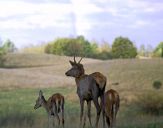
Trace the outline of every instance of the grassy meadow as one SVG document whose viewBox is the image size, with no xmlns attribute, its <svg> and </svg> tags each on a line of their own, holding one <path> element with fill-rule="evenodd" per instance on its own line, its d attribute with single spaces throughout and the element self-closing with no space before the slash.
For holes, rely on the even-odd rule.
<svg viewBox="0 0 163 128">
<path fill-rule="evenodd" d="M 39 90 L 42 89 L 44 93 L 46 99 L 54 93 L 59 92 L 64 95 L 66 100 L 65 105 L 65 128 L 75 128 L 79 127 L 79 117 L 80 109 L 79 104 L 78 97 L 76 93 L 76 88 L 74 79 L 69 77 L 65 77 L 65 73 L 70 67 L 69 60 L 74 58 L 69 57 L 49 55 L 43 54 L 23 54 L 18 53 L 16 54 L 10 54 L 5 56 L 4 68 L 0 68 L 0 128 L 47 128 L 47 114 L 43 108 L 37 109 L 39 110 L 34 110 L 35 100 L 37 99 Z M 159 80 L 163 84 L 163 59 L 127 59 L 123 60 L 121 59 L 104 61 L 84 58 L 81 62 L 84 64 L 85 70 L 87 74 L 97 71 L 99 71 L 104 74 L 107 78 L 107 89 L 111 88 L 116 90 L 120 93 L 121 104 L 120 109 L 117 116 L 117 128 L 163 128 L 163 87 L 158 90 L 154 89 L 152 85 L 155 80 Z M 153 110 L 152 106 L 153 107 L 160 109 L 159 114 L 155 115 L 156 114 L 146 113 L 141 109 L 146 107 L 151 106 L 151 110 Z M 95 109 L 92 103 L 92 120 L 94 124 L 95 118 Z M 87 120 L 87 122 L 86 128 L 90 126 Z M 102 127 L 102 122 L 101 120 L 99 126 Z"/>
</svg>

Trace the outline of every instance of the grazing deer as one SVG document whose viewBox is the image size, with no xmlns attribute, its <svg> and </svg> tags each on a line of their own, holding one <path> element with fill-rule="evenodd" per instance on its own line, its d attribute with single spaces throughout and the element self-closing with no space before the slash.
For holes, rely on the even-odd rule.
<svg viewBox="0 0 163 128">
<path fill-rule="evenodd" d="M 119 95 L 115 90 L 112 89 L 108 90 L 106 93 L 105 91 L 104 100 L 104 113 L 108 127 L 109 128 L 111 128 L 116 125 L 116 116 L 119 109 L 120 101 Z M 105 128 L 105 124 L 104 122 L 104 126 Z"/>
<path fill-rule="evenodd" d="M 40 107 L 44 107 L 47 112 L 48 116 L 48 128 L 49 128 L 50 118 L 52 116 L 56 117 L 54 116 L 56 116 L 58 120 L 58 124 L 60 125 L 60 119 L 58 114 L 61 112 L 62 114 L 62 124 L 64 128 L 64 97 L 59 93 L 54 94 L 50 97 L 49 98 L 46 102 L 46 100 L 43 95 L 43 92 L 40 90 L 38 98 L 37 97 L 36 103 L 34 107 L 34 109 L 38 109 Z M 54 119 L 53 121 L 53 127 L 54 125 Z"/>
<path fill-rule="evenodd" d="M 74 63 L 73 61 L 69 61 L 72 67 L 72 68 L 65 73 L 67 75 L 65 76 L 70 76 L 75 78 L 75 80 L 77 87 L 77 93 L 79 97 L 80 101 L 81 112 L 80 113 L 80 126 L 82 126 L 83 119 L 84 103 L 86 100 L 87 104 L 88 111 L 87 113 L 89 120 L 90 125 L 92 128 L 91 117 L 91 113 L 90 115 L 91 109 L 91 103 L 92 99 L 96 108 L 97 115 L 96 118 L 96 122 L 95 126 L 98 127 L 98 124 L 101 111 L 101 107 L 98 101 L 98 97 L 100 96 L 101 100 L 101 106 L 103 103 L 104 95 L 106 83 L 106 77 L 101 74 L 102 73 L 96 72 L 89 75 L 85 74 L 85 71 L 83 65 L 80 63 L 82 59 L 82 57 L 79 61 L 79 62 L 76 62 L 75 57 L 74 55 Z M 85 116 L 84 119 L 83 128 L 85 125 Z M 104 117 L 103 120 L 104 122 Z"/>
</svg>

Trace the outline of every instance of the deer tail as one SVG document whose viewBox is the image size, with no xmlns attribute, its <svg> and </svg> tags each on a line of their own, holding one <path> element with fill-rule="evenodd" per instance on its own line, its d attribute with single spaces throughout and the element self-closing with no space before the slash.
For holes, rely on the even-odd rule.
<svg viewBox="0 0 163 128">
<path fill-rule="evenodd" d="M 61 105 L 60 101 L 57 100 L 57 111 L 59 114 L 60 110 L 60 103 Z"/>
</svg>

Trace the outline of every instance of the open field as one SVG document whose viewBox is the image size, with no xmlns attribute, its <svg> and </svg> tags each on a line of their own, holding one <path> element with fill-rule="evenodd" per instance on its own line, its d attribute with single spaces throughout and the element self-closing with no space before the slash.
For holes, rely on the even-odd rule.
<svg viewBox="0 0 163 128">
<path fill-rule="evenodd" d="M 17 89 L 9 90 L 5 89 L 0 91 L 0 127 L 3 128 L 43 128 L 47 127 L 47 116 L 45 111 L 43 108 L 37 109 L 39 110 L 34 110 L 34 107 L 35 101 L 38 95 L 39 89 L 31 89 L 27 88 L 29 89 Z M 141 114 L 134 108 L 130 108 L 132 107 L 128 105 L 121 105 L 120 111 L 119 111 L 117 119 L 117 128 L 162 128 L 163 126 L 163 116 L 153 116 L 149 115 Z M 56 87 L 54 88 L 44 88 L 43 91 L 46 99 L 47 98 L 51 95 L 51 94 L 56 92 L 60 92 L 64 95 L 66 100 L 65 107 L 65 128 L 78 128 L 79 124 L 79 111 L 80 113 L 78 98 L 76 94 L 76 89 L 73 87 Z M 92 117 L 93 124 L 95 121 L 95 110 L 93 106 Z M 87 120 L 87 124 L 86 128 L 90 126 Z M 100 127 L 102 127 L 102 121 L 100 121 Z"/>
<path fill-rule="evenodd" d="M 45 112 L 43 109 L 35 110 L 33 109 L 39 90 L 42 89 L 46 98 L 48 98 L 52 93 L 59 92 L 63 94 L 66 98 L 65 114 L 66 122 L 66 128 L 74 128 L 78 127 L 79 121 L 79 104 L 78 97 L 76 91 L 75 82 L 73 78 L 66 77 L 65 73 L 70 67 L 69 60 L 74 58 L 67 57 L 50 55 L 42 54 L 11 54 L 6 56 L 5 66 L 9 68 L 0 68 L 0 128 L 45 128 L 46 126 L 47 117 Z M 152 87 L 152 83 L 156 80 L 158 80 L 163 83 L 163 59 L 150 59 L 142 60 L 136 59 L 116 60 L 100 61 L 102 60 L 85 59 L 81 60 L 84 65 L 87 74 L 97 71 L 99 71 L 106 76 L 108 80 L 107 85 L 107 89 L 111 88 L 115 89 L 120 93 L 121 101 L 121 106 L 120 110 L 118 114 L 117 123 L 118 128 L 163 128 L 163 116 L 156 116 L 145 114 L 140 113 L 139 110 L 131 105 L 133 101 L 137 100 L 137 95 L 141 95 L 147 92 L 155 92 L 163 94 L 163 88 L 156 90 Z M 94 108 L 92 114 L 93 122 L 95 119 L 95 114 Z M 113 83 L 119 83 L 118 85 L 114 85 Z M 75 123 L 68 123 L 73 121 Z"/>
</svg>

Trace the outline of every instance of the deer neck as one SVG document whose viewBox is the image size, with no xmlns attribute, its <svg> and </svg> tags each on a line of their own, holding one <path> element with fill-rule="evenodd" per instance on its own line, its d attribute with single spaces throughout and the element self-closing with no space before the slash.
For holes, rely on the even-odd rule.
<svg viewBox="0 0 163 128">
<path fill-rule="evenodd" d="M 78 86 L 80 80 L 85 76 L 85 72 L 84 68 L 81 68 L 80 71 L 80 75 L 76 76 L 75 79 L 76 85 Z"/>
<path fill-rule="evenodd" d="M 42 102 L 43 100 L 42 105 L 42 107 L 44 107 L 48 114 L 49 111 L 48 104 L 45 98 L 44 97 L 43 95 L 42 98 Z"/>
<path fill-rule="evenodd" d="M 80 81 L 81 80 L 86 76 L 88 75 L 85 74 L 81 74 L 80 76 L 76 77 L 75 78 L 76 85 L 78 86 Z"/>
</svg>

